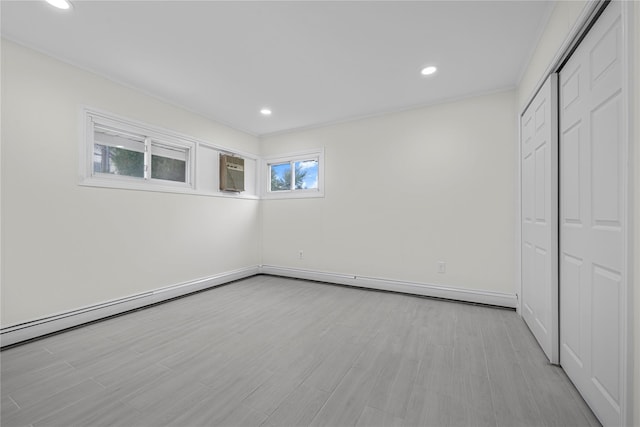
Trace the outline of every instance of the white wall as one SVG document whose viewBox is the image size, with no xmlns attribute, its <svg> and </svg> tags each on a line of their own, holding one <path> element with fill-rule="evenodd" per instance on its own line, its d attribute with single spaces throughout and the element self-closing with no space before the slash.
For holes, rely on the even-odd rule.
<svg viewBox="0 0 640 427">
<path fill-rule="evenodd" d="M 81 123 L 80 106 L 86 105 L 241 151 L 258 154 L 258 142 L 256 138 L 215 123 L 100 77 L 4 40 L 2 44 L 2 312 L 1 322 L 4 326 L 171 285 L 259 264 L 259 201 L 78 186 L 78 158 Z"/>
<path fill-rule="evenodd" d="M 533 92 L 543 76 L 545 72 L 560 49 L 567 36 L 577 23 L 578 18 L 585 8 L 591 1 L 580 0 L 570 1 L 562 1 L 557 1 L 541 36 L 524 73 L 518 87 L 517 104 L 519 108 L 518 114 L 521 112 L 526 102 L 533 96 Z"/>
<path fill-rule="evenodd" d="M 410 111 L 264 138 L 261 143 L 263 156 L 325 147 L 325 199 L 263 200 L 263 264 L 276 266 L 431 284 L 513 294 L 514 260 L 514 222 L 515 148 L 513 142 L 516 137 L 515 92 L 509 91 Z M 437 274 L 436 261 L 446 261 L 446 274 Z M 298 259 L 298 250 L 304 250 L 304 259 Z"/>
</svg>

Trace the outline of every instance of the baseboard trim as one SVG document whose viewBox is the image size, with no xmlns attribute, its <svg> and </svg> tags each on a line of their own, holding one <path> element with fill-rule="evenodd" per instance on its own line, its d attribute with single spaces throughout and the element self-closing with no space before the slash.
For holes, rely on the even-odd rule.
<svg viewBox="0 0 640 427">
<path fill-rule="evenodd" d="M 439 298 L 511 308 L 516 308 L 517 300 L 515 294 L 511 294 L 438 285 L 377 278 L 346 274 L 322 272 L 302 269 L 298 269 L 268 265 L 262 265 L 259 271 L 263 274 L 324 282 L 366 288 L 390 291 Z"/>
<path fill-rule="evenodd" d="M 253 266 L 181 283 L 138 294 L 85 307 L 1 328 L 0 333 L 0 347 L 8 346 L 105 318 L 203 290 L 259 274 L 260 270 L 259 266 Z"/>
<path fill-rule="evenodd" d="M 440 298 L 512 308 L 516 307 L 516 294 L 510 294 L 450 287 L 438 285 L 377 278 L 346 274 L 334 273 L 267 265 L 262 265 L 235 270 L 146 292 L 77 309 L 1 328 L 0 333 L 0 347 L 5 347 L 98 320 L 141 308 L 161 302 L 259 274 L 279 276 L 358 287 Z"/>
</svg>

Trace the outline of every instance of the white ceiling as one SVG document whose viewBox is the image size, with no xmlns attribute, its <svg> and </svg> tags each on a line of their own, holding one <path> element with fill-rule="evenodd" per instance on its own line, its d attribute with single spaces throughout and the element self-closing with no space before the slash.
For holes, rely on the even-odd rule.
<svg viewBox="0 0 640 427">
<path fill-rule="evenodd" d="M 75 1 L 72 11 L 60 11 L 41 1 L 1 1 L 1 27 L 3 37 L 47 53 L 213 119 L 256 135 L 262 135 L 410 108 L 460 97 L 508 88 L 516 85 L 549 15 L 554 2 L 541 1 L 211 1 Z M 439 71 L 431 77 L 420 76 L 421 67 L 434 64 Z M 258 111 L 267 105 L 274 111 L 271 117 L 262 117 Z"/>
</svg>

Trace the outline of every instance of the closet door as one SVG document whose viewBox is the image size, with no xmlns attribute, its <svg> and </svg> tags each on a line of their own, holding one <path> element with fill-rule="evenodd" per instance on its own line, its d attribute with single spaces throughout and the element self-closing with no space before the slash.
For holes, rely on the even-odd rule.
<svg viewBox="0 0 640 427">
<path fill-rule="evenodd" d="M 623 395 L 622 369 L 625 279 L 624 269 L 626 221 L 625 214 L 625 135 L 623 127 L 623 85 L 621 8 L 619 2 L 611 2 L 607 7 L 560 72 L 560 263 L 561 364 L 603 425 L 621 425 L 621 399 Z"/>
<path fill-rule="evenodd" d="M 522 275 L 521 312 L 524 319 L 551 363 L 559 364 L 558 341 L 558 301 L 557 236 L 557 188 L 558 184 L 557 171 L 558 150 L 557 139 L 557 75 L 550 76 L 521 117 L 521 160 L 522 180 L 521 184 L 522 204 Z"/>
</svg>

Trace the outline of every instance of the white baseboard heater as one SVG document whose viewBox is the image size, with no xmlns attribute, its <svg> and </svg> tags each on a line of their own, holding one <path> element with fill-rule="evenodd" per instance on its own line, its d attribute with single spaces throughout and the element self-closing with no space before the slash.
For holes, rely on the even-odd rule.
<svg viewBox="0 0 640 427">
<path fill-rule="evenodd" d="M 278 276 L 395 292 L 512 308 L 516 308 L 517 300 L 515 294 L 511 294 L 449 287 L 437 285 L 368 277 L 356 275 L 324 272 L 267 265 L 260 265 L 232 271 L 114 300 L 30 321 L 8 326 L 0 329 L 0 347 L 5 347 L 101 319 L 134 310 L 157 303 L 259 274 Z"/>
<path fill-rule="evenodd" d="M 41 318 L 35 320 L 12 325 L 0 329 L 0 347 L 4 347 L 39 337 L 126 312 L 192 293 L 256 275 L 260 273 L 259 266 L 254 266 L 170 286 L 151 291 L 93 305 Z"/>
<path fill-rule="evenodd" d="M 339 284 L 357 287 L 382 290 L 452 300 L 510 308 L 517 308 L 517 299 L 515 294 L 503 293 L 489 291 L 468 289 L 459 287 L 450 287 L 439 285 L 377 278 L 355 275 L 336 273 L 331 273 L 266 265 L 262 265 L 260 269 L 263 274 L 287 277 Z"/>
</svg>

